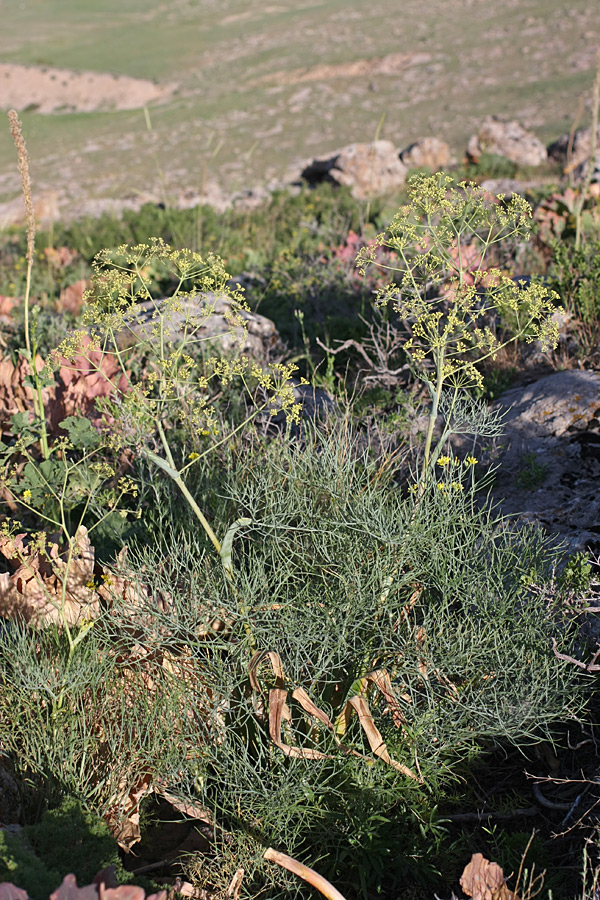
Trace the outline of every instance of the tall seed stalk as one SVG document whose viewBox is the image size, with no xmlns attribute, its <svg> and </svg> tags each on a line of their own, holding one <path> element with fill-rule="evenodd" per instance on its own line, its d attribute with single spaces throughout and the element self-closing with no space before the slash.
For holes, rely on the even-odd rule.
<svg viewBox="0 0 600 900">
<path fill-rule="evenodd" d="M 589 157 L 585 176 L 575 210 L 576 225 L 575 246 L 576 251 L 580 249 L 583 235 L 583 209 L 588 196 L 596 160 L 598 145 L 597 135 L 598 129 L 600 105 L 600 50 L 597 56 L 597 65 L 592 97 L 592 114 Z"/>
<path fill-rule="evenodd" d="M 38 374 L 35 362 L 36 348 L 32 348 L 32 339 L 29 313 L 31 286 L 31 278 L 34 261 L 36 225 L 32 196 L 29 160 L 25 141 L 22 132 L 22 125 L 15 110 L 11 109 L 8 113 L 11 134 L 17 151 L 18 163 L 18 170 L 21 178 L 22 190 L 25 205 L 27 229 L 26 274 L 26 280 L 24 298 L 24 317 L 25 351 L 21 353 L 30 365 L 32 380 L 35 386 L 33 400 L 35 413 L 40 422 L 41 432 L 41 444 L 44 460 L 49 458 L 49 450 L 42 393 L 42 381 Z"/>
</svg>

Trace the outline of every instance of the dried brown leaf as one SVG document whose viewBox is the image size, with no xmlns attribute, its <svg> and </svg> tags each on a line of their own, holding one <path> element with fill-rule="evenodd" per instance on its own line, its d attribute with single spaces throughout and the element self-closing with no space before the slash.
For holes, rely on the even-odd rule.
<svg viewBox="0 0 600 900">
<path fill-rule="evenodd" d="M 367 680 L 375 685 L 382 693 L 388 705 L 387 707 L 392 717 L 395 726 L 404 731 L 403 727 L 406 721 L 394 690 L 392 686 L 389 674 L 386 669 L 380 669 L 371 672 L 367 677 Z"/>
<path fill-rule="evenodd" d="M 258 680 L 258 669 L 262 662 L 268 660 L 271 664 L 278 688 L 282 688 L 284 683 L 284 672 L 281 658 L 278 653 L 271 651 L 260 651 L 253 656 L 248 668 L 248 673 L 251 686 L 255 691 L 260 692 L 260 686 Z"/>
<path fill-rule="evenodd" d="M 153 791 L 152 776 L 147 773 L 138 779 L 137 783 L 132 787 L 123 780 L 104 817 L 107 824 L 118 844 L 127 852 L 141 839 L 139 824 L 140 819 L 139 808 L 141 800 Z"/>
<path fill-rule="evenodd" d="M 195 888 L 192 884 L 186 881 L 178 881 L 175 886 L 176 891 L 178 895 L 189 898 L 193 898 L 193 900 L 205 900 L 210 895 L 204 890 L 199 888 Z M 147 899 L 151 900 L 151 898 Z"/>
<path fill-rule="evenodd" d="M 81 279 L 61 289 L 60 296 L 57 305 L 57 311 L 66 311 L 76 315 L 80 312 L 84 304 L 84 292 L 90 288 L 90 282 L 86 279 Z"/>
<path fill-rule="evenodd" d="M 173 795 L 163 781 L 157 780 L 154 784 L 154 791 L 161 796 L 177 810 L 187 817 L 199 820 L 211 826 L 215 824 L 211 811 L 199 803 L 188 799 L 183 800 Z"/>
<path fill-rule="evenodd" d="M 225 897 L 231 900 L 238 900 L 242 885 L 245 872 L 243 868 L 238 868 L 231 881 L 227 889 Z"/>
<path fill-rule="evenodd" d="M 325 753 L 312 749 L 298 748 L 284 742 L 281 737 L 282 719 L 291 720 L 291 713 L 287 704 L 287 690 L 277 688 L 269 690 L 269 733 L 273 742 L 286 756 L 294 758 L 317 759 L 324 759 L 329 758 Z"/>
<path fill-rule="evenodd" d="M 37 548 L 33 549 L 24 543 L 24 535 L 18 535 L 14 538 L 6 537 L 0 540 L 0 552 L 18 566 L 13 574 L 0 576 L 0 615 L 7 618 L 20 619 L 38 627 L 53 623 L 73 625 L 81 621 L 94 619 L 98 615 L 99 605 L 94 585 L 94 550 L 85 527 L 80 526 L 74 538 L 71 558 L 66 552 L 61 554 L 57 544 L 52 544 L 47 554 L 42 554 Z"/>
<path fill-rule="evenodd" d="M 0 433 L 10 431 L 11 427 L 10 418 L 16 413 L 34 410 L 33 393 L 32 388 L 24 384 L 24 378 L 32 373 L 31 366 L 22 356 L 14 365 L 9 356 L 0 358 Z M 55 388 L 45 388 L 42 392 L 42 398 L 45 406 L 54 399 Z M 37 355 L 35 359 L 35 367 L 38 372 L 44 368 L 45 363 L 41 356 Z"/>
<path fill-rule="evenodd" d="M 460 880 L 460 884 L 464 893 L 473 900 L 519 900 L 516 894 L 509 890 L 506 885 L 504 873 L 498 864 L 487 860 L 480 852 L 472 856 L 471 860 L 464 870 Z"/>
<path fill-rule="evenodd" d="M 375 724 L 367 702 L 363 696 L 357 695 L 348 700 L 335 726 L 327 715 L 315 705 L 305 690 L 300 687 L 292 691 L 292 696 L 312 720 L 318 720 L 330 730 L 340 747 L 355 756 L 364 758 L 360 753 L 344 746 L 338 738 L 338 732 L 344 733 L 353 710 L 357 714 L 372 751 L 386 763 L 416 781 L 423 781 L 411 769 L 391 758 L 381 735 Z M 271 664 L 276 680 L 277 687 L 269 690 L 269 733 L 272 740 L 287 756 L 299 758 L 316 759 L 331 758 L 327 754 L 311 749 L 301 749 L 283 741 L 281 735 L 283 721 L 291 722 L 292 716 L 287 701 L 288 691 L 284 686 L 284 673 L 281 658 L 277 653 L 270 651 L 262 651 L 254 655 L 249 667 L 249 677 L 251 685 L 256 692 L 260 692 L 260 685 L 258 679 L 258 670 L 261 662 L 268 660 Z M 382 670 L 363 679 L 363 689 L 367 687 L 370 680 L 375 684 L 396 703 L 389 676 Z"/>
<path fill-rule="evenodd" d="M 421 780 L 411 769 L 391 758 L 386 745 L 381 734 L 375 724 L 368 703 L 365 698 L 358 696 L 354 696 L 347 701 L 355 710 L 373 753 L 389 765 L 408 777 L 417 781 Z"/>
<path fill-rule="evenodd" d="M 266 860 L 271 861 L 277 864 L 301 878 L 321 893 L 328 900 L 345 900 L 342 894 L 328 881 L 314 870 L 306 866 L 293 858 L 271 848 L 268 848 L 263 855 Z"/>
<path fill-rule="evenodd" d="M 5 295 L 0 295 L 0 317 L 8 319 L 13 308 L 19 304 L 19 298 Z"/>
<path fill-rule="evenodd" d="M 100 418 L 95 411 L 95 402 L 97 398 L 109 396 L 119 392 L 124 393 L 129 389 L 129 380 L 122 371 L 114 355 L 100 350 L 89 349 L 90 339 L 85 335 L 81 342 L 82 353 L 70 360 L 60 359 L 58 372 L 62 385 L 58 396 L 60 404 L 60 414 L 62 418 L 79 413 L 93 420 Z"/>
</svg>

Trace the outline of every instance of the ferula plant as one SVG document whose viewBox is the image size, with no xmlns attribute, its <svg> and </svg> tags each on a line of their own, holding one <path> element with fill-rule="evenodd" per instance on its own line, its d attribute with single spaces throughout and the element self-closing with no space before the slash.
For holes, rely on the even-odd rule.
<svg viewBox="0 0 600 900">
<path fill-rule="evenodd" d="M 432 398 L 419 483 L 429 481 L 448 436 L 457 430 L 483 435 L 497 434 L 498 421 L 491 421 L 477 404 L 470 404 L 464 393 L 483 385 L 483 378 L 476 364 L 495 357 L 502 348 L 515 339 L 541 342 L 544 351 L 558 344 L 557 324 L 551 319 L 559 296 L 539 283 L 514 280 L 489 261 L 497 245 L 509 241 L 529 239 L 532 211 L 527 201 L 515 193 L 509 201 L 503 195 L 493 196 L 474 184 L 464 182 L 453 188 L 451 177 L 440 173 L 430 176 L 419 173 L 409 181 L 409 203 L 399 209 L 386 232 L 378 235 L 376 245 L 362 248 L 356 262 L 363 274 L 369 265 L 384 266 L 377 258 L 378 245 L 396 252 L 399 264 L 390 269 L 394 279 L 375 296 L 378 306 L 391 305 L 412 332 L 403 346 L 417 375 L 427 383 Z M 493 325 L 501 319 L 511 322 L 511 338 L 499 339 Z M 434 443 L 435 423 L 440 413 L 446 421 L 440 438 Z"/>
<path fill-rule="evenodd" d="M 115 396 L 99 402 L 111 427 L 104 433 L 111 451 L 132 451 L 165 472 L 177 485 L 218 553 L 223 553 L 223 545 L 185 484 L 184 475 L 189 468 L 231 437 L 231 433 L 219 437 L 219 423 L 210 397 L 213 384 L 223 387 L 239 381 L 242 391 L 261 390 L 264 403 L 252 402 L 249 414 L 234 430 L 241 430 L 262 411 L 283 411 L 296 420 L 300 409 L 294 398 L 291 377 L 296 367 L 277 363 L 268 368 L 234 350 L 243 342 L 246 332 L 243 310 L 248 310 L 240 290 L 228 286 L 230 277 L 220 259 L 211 253 L 205 258 L 194 251 L 174 249 L 157 238 L 149 243 L 102 251 L 95 259 L 93 276 L 83 320 L 86 330 L 76 332 L 53 353 L 53 361 L 68 359 L 76 370 L 84 363 L 105 379 L 102 363 L 107 354 L 113 356 L 128 385 Z M 208 319 L 215 314 L 217 301 L 224 296 L 228 299 L 222 312 L 233 340 L 234 352 L 214 355 L 215 339 L 205 328 Z M 186 461 L 175 462 L 173 446 L 178 427 L 183 425 L 197 440 Z M 173 286 L 168 298 L 160 297 L 161 285 L 166 282 Z"/>
</svg>

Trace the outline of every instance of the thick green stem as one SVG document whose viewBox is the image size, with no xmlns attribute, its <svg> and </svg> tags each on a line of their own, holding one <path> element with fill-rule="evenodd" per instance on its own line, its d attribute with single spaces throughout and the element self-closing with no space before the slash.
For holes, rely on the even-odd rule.
<svg viewBox="0 0 600 900">
<path fill-rule="evenodd" d="M 158 430 L 168 462 L 168 464 L 154 453 L 146 450 L 146 455 L 169 475 L 178 487 L 202 525 L 211 542 L 219 554 L 221 553 L 221 545 L 208 521 L 185 484 L 180 474 L 175 465 L 165 433 L 160 420 L 158 423 Z"/>
<path fill-rule="evenodd" d="M 195 514 L 201 523 L 208 537 L 219 554 L 221 553 L 221 545 L 209 523 L 183 481 L 179 475 L 173 479 L 184 496 Z"/>
<path fill-rule="evenodd" d="M 33 396 L 34 413 L 40 425 L 40 440 L 43 458 L 47 460 L 50 456 L 45 418 L 45 411 L 42 394 L 42 390 L 35 362 L 37 346 L 32 347 L 30 328 L 30 319 L 29 312 L 31 285 L 31 276 L 33 264 L 33 255 L 28 253 L 26 280 L 24 299 L 24 332 L 26 352 L 26 358 L 30 366 L 32 378 L 35 382 L 35 388 Z"/>
<path fill-rule="evenodd" d="M 432 407 L 430 411 L 428 427 L 426 437 L 424 452 L 423 470 L 421 482 L 424 482 L 429 466 L 430 461 L 431 449 L 435 425 L 437 419 L 441 395 L 444 381 L 443 371 L 444 355 L 441 349 L 437 359 L 437 370 L 436 385 L 433 394 Z"/>
</svg>

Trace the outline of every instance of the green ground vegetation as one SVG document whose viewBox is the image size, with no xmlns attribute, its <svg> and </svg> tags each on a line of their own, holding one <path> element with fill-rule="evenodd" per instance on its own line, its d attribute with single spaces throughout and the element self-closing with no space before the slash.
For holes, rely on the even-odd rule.
<svg viewBox="0 0 600 900">
<path fill-rule="evenodd" d="M 305 884 L 263 859 L 267 846 L 284 851 L 323 873 L 351 900 L 429 895 L 454 889 L 471 852 L 486 852 L 510 869 L 529 842 L 519 811 L 531 803 L 524 771 L 555 764 L 573 771 L 573 736 L 592 728 L 596 700 L 590 675 L 568 661 L 589 652 L 579 618 L 592 572 L 587 560 L 566 558 L 539 530 L 506 520 L 485 494 L 476 456 L 453 449 L 452 434 L 493 437 L 502 426 L 485 399 L 503 381 L 493 358 L 519 337 L 557 344 L 551 316 L 559 299 L 552 287 L 568 278 L 558 250 L 535 235 L 538 271 L 530 282 L 516 278 L 533 219 L 525 200 L 492 204 L 476 187 L 421 173 L 412 180 L 400 211 L 372 203 L 368 217 L 348 194 L 325 187 L 292 196 L 277 194 L 266 209 L 218 218 L 207 209 L 183 213 L 149 206 L 120 220 L 82 221 L 31 240 L 16 231 L 5 235 L 0 250 L 2 296 L 22 298 L 2 323 L 3 365 L 41 358 L 41 364 L 6 381 L 21 407 L 2 418 L 2 584 L 19 566 L 37 586 L 36 602 L 25 615 L 4 610 L 0 646 L 0 747 L 22 789 L 30 849 L 6 837 L 1 849 L 13 881 L 31 853 L 52 877 L 75 865 L 47 848 L 47 825 L 67 809 L 81 849 L 93 838 L 104 865 L 106 827 L 122 844 L 142 801 L 142 825 L 156 834 L 152 792 L 201 823 L 208 846 L 158 866 L 152 875 L 157 887 L 178 875 L 223 897 L 237 870 L 245 869 L 240 897 L 309 897 Z M 201 319 L 189 314 L 181 341 L 165 338 L 165 318 L 200 289 L 232 293 L 231 328 L 238 328 L 244 304 L 273 317 L 288 345 L 277 358 L 260 365 L 199 341 Z M 554 845 L 540 815 L 540 832 L 528 850 L 557 896 L 576 896 L 581 880 L 563 859 L 581 850 L 594 824 Z M 319 415 L 300 418 L 289 375 L 327 386 L 332 400 Z M 86 394 L 92 377 L 108 387 L 58 419 L 70 377 Z M 92 278 L 84 307 L 67 312 L 60 292 L 80 278 Z M 151 329 L 131 337 L 140 301 L 154 305 Z M 491 800 L 499 824 L 468 819 Z M 86 851 L 77 875 L 86 879 L 97 858 Z M 577 324 L 581 301 L 574 291 L 565 299 Z M 417 413 L 423 416 L 420 441 L 410 432 Z M 232 290 L 230 273 L 247 286 L 245 294 Z M 334 339 L 351 341 L 341 356 Z M 380 362 L 365 371 L 365 354 Z"/>
</svg>

